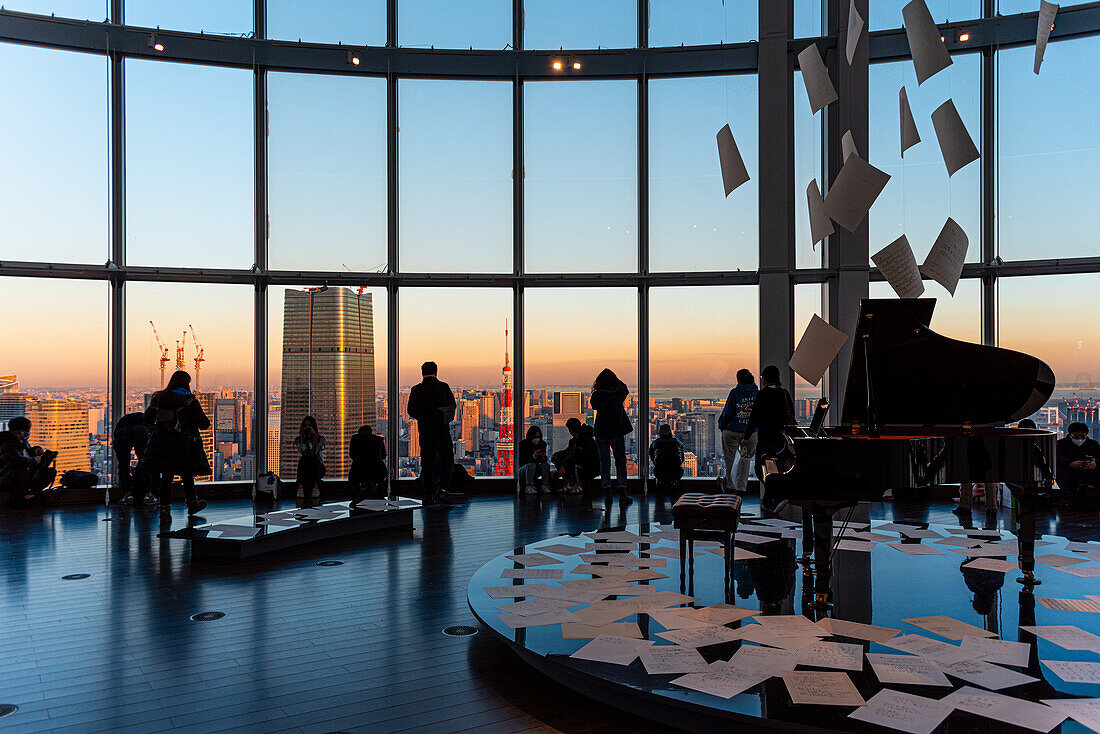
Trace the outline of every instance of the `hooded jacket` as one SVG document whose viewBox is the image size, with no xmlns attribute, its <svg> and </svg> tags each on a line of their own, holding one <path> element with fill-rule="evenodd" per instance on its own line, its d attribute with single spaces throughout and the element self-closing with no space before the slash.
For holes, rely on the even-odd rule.
<svg viewBox="0 0 1100 734">
<path fill-rule="evenodd" d="M 718 423 L 719 429 L 743 433 L 747 430 L 749 418 L 759 390 L 755 383 L 748 384 L 737 384 L 729 393 Z"/>
</svg>

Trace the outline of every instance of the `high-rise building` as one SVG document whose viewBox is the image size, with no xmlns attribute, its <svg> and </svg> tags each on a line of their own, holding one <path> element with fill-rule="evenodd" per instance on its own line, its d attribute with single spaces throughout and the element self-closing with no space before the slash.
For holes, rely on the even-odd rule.
<svg viewBox="0 0 1100 734">
<path fill-rule="evenodd" d="M 268 456 L 268 466 L 273 468 L 280 467 L 280 449 L 281 451 L 280 437 L 281 425 L 277 422 L 269 423 L 268 430 L 267 450 Z"/>
<path fill-rule="evenodd" d="M 32 423 L 30 443 L 59 453 L 55 465 L 59 476 L 68 470 L 90 471 L 90 446 L 88 424 L 88 401 L 70 399 L 28 400 L 26 414 Z"/>
<path fill-rule="evenodd" d="M 195 394 L 196 399 L 210 421 L 209 429 L 199 431 L 201 443 L 205 454 L 212 468 L 211 474 L 194 477 L 196 482 L 214 481 L 220 472 L 215 455 L 216 448 L 215 441 L 216 432 L 215 427 L 217 393 L 204 393 L 200 392 Z"/>
<path fill-rule="evenodd" d="M 408 442 L 408 454 L 410 458 L 420 458 L 420 453 L 418 421 L 409 421 Z"/>
<path fill-rule="evenodd" d="M 339 287 L 323 289 L 287 290 L 284 297 L 283 334 L 280 477 L 295 477 L 298 460 L 292 446 L 304 417 L 312 414 L 326 440 L 325 460 L 329 477 L 345 477 L 350 466 L 348 451 L 350 440 L 361 425 L 375 423 L 375 386 L 373 316 L 371 293 L 359 294 L 350 288 Z"/>
<path fill-rule="evenodd" d="M 565 447 L 570 439 L 570 435 L 566 427 L 567 421 L 571 418 L 576 418 L 584 423 L 585 418 L 582 392 L 562 392 L 554 391 L 553 396 L 553 405 L 552 422 L 553 430 L 550 442 L 550 451 L 558 451 Z"/>
<path fill-rule="evenodd" d="M 18 393 L 19 391 L 19 384 L 16 374 L 8 374 L 6 375 L 0 375 L 0 395 Z"/>
<path fill-rule="evenodd" d="M 685 457 L 683 465 L 685 476 L 698 477 L 698 462 L 697 457 L 692 451 L 685 451 Z"/>
<path fill-rule="evenodd" d="M 512 374 L 507 346 L 508 331 L 506 327 L 505 340 L 506 347 L 504 365 L 502 371 L 502 393 L 501 410 L 499 424 L 499 436 L 496 445 L 496 462 L 493 476 L 509 476 L 513 475 L 514 451 L 514 420 Z"/>
<path fill-rule="evenodd" d="M 480 430 L 480 404 L 479 400 L 464 399 L 461 403 L 461 424 L 462 438 L 466 452 L 476 455 L 480 448 L 479 444 Z"/>
</svg>

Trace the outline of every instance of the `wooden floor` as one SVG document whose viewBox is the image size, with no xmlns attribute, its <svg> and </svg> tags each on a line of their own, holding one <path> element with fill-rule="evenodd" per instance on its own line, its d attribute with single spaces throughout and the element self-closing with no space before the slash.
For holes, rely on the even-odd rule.
<svg viewBox="0 0 1100 734">
<path fill-rule="evenodd" d="M 464 732 L 657 732 L 658 728 L 590 701 L 539 676 L 487 633 L 455 639 L 441 634 L 443 627 L 476 623 L 466 604 L 466 584 L 473 571 L 502 551 L 549 536 L 606 526 L 669 519 L 667 502 L 637 500 L 627 508 L 568 498 L 544 502 L 487 496 L 465 506 L 419 511 L 414 532 L 322 544 L 244 562 L 190 562 L 184 541 L 157 538 L 156 512 L 118 509 L 109 523 L 102 508 L 7 511 L 0 515 L 0 650 L 0 704 L 16 704 L 19 712 L 0 720 L 0 732 L 186 731 L 205 732 Z M 918 505 L 873 505 L 873 517 L 954 523 L 950 503 Z M 1100 539 L 1096 515 L 1054 514 L 1041 525 L 1043 531 Z M 214 503 L 205 516 L 210 523 L 248 513 L 249 502 Z M 212 622 L 190 621 L 190 614 L 221 611 L 227 616 Z M 61 580 L 62 575 L 88 573 L 84 580 Z M 343 566 L 320 567 L 322 560 L 343 560 Z M 180 510 L 173 527 L 184 525 Z"/>
</svg>

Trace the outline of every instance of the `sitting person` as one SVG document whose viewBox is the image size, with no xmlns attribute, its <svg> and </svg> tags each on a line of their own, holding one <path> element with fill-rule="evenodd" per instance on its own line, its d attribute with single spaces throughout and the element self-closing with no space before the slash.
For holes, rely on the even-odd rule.
<svg viewBox="0 0 1100 734">
<path fill-rule="evenodd" d="M 565 482 L 565 493 L 576 494 L 583 492 L 583 484 L 598 475 L 600 470 L 600 456 L 592 427 L 576 418 L 571 418 L 565 423 L 571 438 L 566 448 L 553 454 L 552 460 Z"/>
<path fill-rule="evenodd" d="M 359 428 L 357 433 L 351 437 L 349 451 L 351 461 L 348 482 L 353 497 L 358 498 L 375 494 L 380 497 L 385 495 L 388 476 L 385 442 L 382 435 L 374 434 L 371 425 L 364 425 Z"/>
<path fill-rule="evenodd" d="M 668 424 L 661 424 L 658 437 L 649 447 L 649 453 L 653 466 L 653 474 L 656 481 L 657 491 L 672 492 L 683 475 L 683 464 L 685 455 L 682 443 L 673 436 L 671 428 Z"/>
<path fill-rule="evenodd" d="M 25 416 L 16 416 L 9 421 L 8 430 L 0 433 L 0 490 L 9 493 L 9 506 L 16 507 L 44 499 L 56 476 L 56 470 L 50 466 L 56 454 L 52 452 L 47 452 L 40 446 L 29 446 L 31 423 Z"/>
<path fill-rule="evenodd" d="M 518 477 L 520 486 L 525 494 L 549 493 L 550 464 L 547 460 L 547 445 L 543 437 L 541 428 L 533 425 L 527 430 L 526 437 L 520 441 L 517 447 L 518 455 Z"/>
<path fill-rule="evenodd" d="M 1056 448 L 1057 463 L 1056 476 L 1058 491 L 1054 498 L 1058 504 L 1083 509 L 1094 509 L 1100 497 L 1100 475 L 1097 462 L 1100 457 L 1100 443 L 1088 437 L 1088 426 L 1080 422 L 1075 422 L 1068 425 L 1067 436 L 1057 441 Z"/>
</svg>

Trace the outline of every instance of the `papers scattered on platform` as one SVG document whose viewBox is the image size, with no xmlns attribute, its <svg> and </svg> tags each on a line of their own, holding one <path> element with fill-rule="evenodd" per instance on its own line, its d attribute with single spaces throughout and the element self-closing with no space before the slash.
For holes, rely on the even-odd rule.
<svg viewBox="0 0 1100 734">
<path fill-rule="evenodd" d="M 525 568 L 523 569 L 504 569 L 501 574 L 500 578 L 512 578 L 555 579 L 561 579 L 563 574 L 563 569 Z"/>
<path fill-rule="evenodd" d="M 1100 543 L 1071 541 L 1067 543 L 1065 550 L 1077 552 L 1100 552 Z"/>
<path fill-rule="evenodd" d="M 1046 666 L 1060 678 L 1067 683 L 1100 684 L 1100 663 L 1094 662 L 1070 661 L 1040 660 Z"/>
<path fill-rule="evenodd" d="M 712 625 L 707 622 L 695 618 L 693 614 L 694 610 L 687 608 L 676 608 L 661 610 L 652 610 L 647 613 L 652 619 L 667 630 L 696 629 Z M 687 672 L 697 672 L 695 671 L 683 671 Z"/>
<path fill-rule="evenodd" d="M 600 635 L 572 654 L 571 658 L 622 665 L 628 665 L 638 657 L 641 648 L 654 645 L 654 641 L 633 639 L 608 635 Z"/>
<path fill-rule="evenodd" d="M 524 566 L 538 566 L 559 564 L 563 561 L 541 553 L 528 553 L 526 554 L 507 555 L 506 557 L 514 562 Z"/>
<path fill-rule="evenodd" d="M 908 555 L 947 555 L 944 551 L 938 549 L 931 546 L 918 543 L 890 543 L 889 546 Z"/>
<path fill-rule="evenodd" d="M 920 269 L 923 276 L 939 283 L 953 296 L 963 269 L 968 247 L 968 239 L 965 233 L 949 216 Z"/>
<path fill-rule="evenodd" d="M 734 562 L 764 558 L 765 556 L 740 547 L 735 547 L 733 557 Z M 724 556 L 724 549 L 720 547 L 710 547 L 705 549 L 708 552 L 710 552 L 720 557 Z"/>
<path fill-rule="evenodd" d="M 793 615 L 758 615 L 753 618 L 763 627 L 779 637 L 824 637 L 828 634 L 815 623 L 803 615 L 795 614 Z"/>
<path fill-rule="evenodd" d="M 716 696 L 724 699 L 728 699 L 758 685 L 771 677 L 768 673 L 745 669 L 725 663 L 717 662 L 711 665 L 707 672 L 690 674 L 672 680 L 671 684 Z"/>
<path fill-rule="evenodd" d="M 830 325 L 814 313 L 790 360 L 789 365 L 797 374 L 816 386 L 847 340 L 847 335 Z"/>
<path fill-rule="evenodd" d="M 999 690 L 1035 682 L 1039 679 L 980 660 L 969 660 L 942 666 L 942 670 L 948 675 L 991 690 Z"/>
<path fill-rule="evenodd" d="M 530 585 L 509 585 L 490 587 L 484 587 L 483 590 L 491 599 L 514 598 L 533 596 L 540 592 L 548 591 L 552 588 L 545 584 L 534 584 Z"/>
<path fill-rule="evenodd" d="M 916 262 L 915 256 L 905 235 L 902 236 L 873 255 L 872 260 L 880 270 L 899 298 L 916 298 L 922 295 L 925 290 L 919 267 Z"/>
<path fill-rule="evenodd" d="M 853 233 L 866 216 L 868 211 L 891 177 L 855 155 L 847 159 L 831 185 L 824 201 L 826 214 L 834 221 Z"/>
<path fill-rule="evenodd" d="M 601 551 L 606 552 L 629 552 L 638 548 L 638 543 L 634 542 L 591 542 L 585 544 L 584 549 L 587 552 Z"/>
<path fill-rule="evenodd" d="M 875 543 L 867 542 L 860 540 L 849 540 L 845 539 L 839 541 L 836 546 L 838 550 L 848 551 L 869 552 L 874 548 Z"/>
<path fill-rule="evenodd" d="M 919 85 L 951 64 L 952 60 L 945 46 L 938 28 L 923 0 L 913 0 L 902 8 L 905 29 L 917 79 Z"/>
<path fill-rule="evenodd" d="M 1100 636 L 1091 633 L 1071 625 L 1032 626 L 1022 625 L 1018 628 L 1068 650 L 1089 650 L 1100 653 Z"/>
<path fill-rule="evenodd" d="M 692 615 L 695 619 L 715 625 L 724 625 L 759 614 L 758 610 L 746 609 L 722 603 L 718 603 L 694 610 Z"/>
<path fill-rule="evenodd" d="M 983 637 L 997 637 L 996 633 L 987 631 L 982 628 L 942 615 L 911 618 L 900 620 L 944 637 L 954 640 L 961 640 L 966 636 Z"/>
<path fill-rule="evenodd" d="M 643 666 L 650 675 L 668 674 L 683 674 L 705 672 L 708 668 L 708 664 L 695 649 L 674 645 L 644 647 L 640 649 L 639 655 Z"/>
<path fill-rule="evenodd" d="M 926 528 L 905 528 L 900 530 L 901 535 L 911 539 L 941 539 L 945 537 L 934 530 Z"/>
<path fill-rule="evenodd" d="M 1042 703 L 1057 709 L 1093 731 L 1100 732 L 1100 698 L 1093 698 L 1083 699 L 1077 698 L 1075 699 L 1043 699 Z"/>
<path fill-rule="evenodd" d="M 513 629 L 541 626 L 557 625 L 567 622 L 573 621 L 573 614 L 563 609 L 537 614 L 526 615 L 513 613 L 506 613 L 498 615 L 501 622 Z"/>
<path fill-rule="evenodd" d="M 734 630 L 724 626 L 707 626 L 695 629 L 681 629 L 655 633 L 660 637 L 674 644 L 690 648 L 699 648 L 728 642 L 742 638 L 741 630 Z"/>
<path fill-rule="evenodd" d="M 907 150 L 921 141 L 907 96 L 906 88 L 902 86 L 899 92 L 899 102 L 901 153 L 902 158 Z"/>
<path fill-rule="evenodd" d="M 305 520 L 286 517 L 271 517 L 264 520 L 258 521 L 258 524 L 270 526 L 287 527 L 294 527 L 305 523 Z"/>
<path fill-rule="evenodd" d="M 981 558 L 963 565 L 963 569 L 969 569 L 990 571 L 1004 573 L 1011 571 L 1017 568 L 1018 564 L 1014 562 L 992 558 Z"/>
<path fill-rule="evenodd" d="M 830 618 L 824 618 L 815 623 L 831 635 L 876 642 L 885 642 L 897 636 L 900 630 L 855 622 Z"/>
<path fill-rule="evenodd" d="M 812 244 L 814 245 L 835 232 L 832 222 L 826 212 L 825 206 L 816 178 L 810 182 L 807 188 L 807 200 Z"/>
<path fill-rule="evenodd" d="M 580 603 L 590 604 L 601 600 L 610 593 L 603 591 L 594 591 L 574 589 L 558 587 L 547 587 L 529 595 L 536 598 L 571 602 L 575 604 Z"/>
<path fill-rule="evenodd" d="M 955 708 L 969 713 L 1041 732 L 1048 732 L 1064 720 L 1067 714 L 1048 706 L 966 686 L 946 696 L 941 701 Z"/>
<path fill-rule="evenodd" d="M 799 665 L 846 670 L 859 671 L 863 670 L 863 653 L 864 649 L 862 645 L 823 641 L 796 650 L 798 657 L 797 661 Z"/>
<path fill-rule="evenodd" d="M 725 124 L 717 134 L 717 144 L 725 194 L 727 196 L 738 187 L 750 180 L 749 174 L 737 146 L 729 124 Z"/>
<path fill-rule="evenodd" d="M 766 536 L 756 535 L 749 533 L 739 532 L 735 534 L 735 541 L 753 545 L 758 545 L 778 541 L 780 538 Z"/>
<path fill-rule="evenodd" d="M 897 636 L 882 643 L 886 646 L 916 656 L 928 659 L 938 663 L 945 664 L 980 658 L 981 654 L 973 650 L 967 649 L 914 634 Z"/>
<path fill-rule="evenodd" d="M 1100 566 L 1072 566 L 1068 567 L 1060 567 L 1056 570 L 1082 578 L 1100 578 Z"/>
<path fill-rule="evenodd" d="M 865 24 L 864 20 L 857 10 L 855 0 L 850 0 L 846 36 L 845 51 L 847 63 L 851 66 Z"/>
<path fill-rule="evenodd" d="M 1017 667 L 1027 667 L 1031 649 L 1031 644 L 983 637 L 964 637 L 961 643 L 962 649 L 969 650 L 980 654 L 982 659 L 988 662 Z"/>
<path fill-rule="evenodd" d="M 562 610 L 576 605 L 577 602 L 563 600 L 536 598 L 511 603 L 497 607 L 499 612 L 507 614 L 515 614 L 521 616 L 529 616 Z"/>
<path fill-rule="evenodd" d="M 800 71 L 807 94 L 812 113 L 816 113 L 821 109 L 838 99 L 838 95 L 815 43 L 811 43 L 799 53 L 797 57 Z"/>
<path fill-rule="evenodd" d="M 1034 63 L 1034 73 L 1038 76 L 1050 35 L 1053 29 L 1055 17 L 1059 9 L 1059 4 L 1050 3 L 1046 0 L 1041 0 L 1040 8 L 1038 16 Z"/>
<path fill-rule="evenodd" d="M 1087 559 L 1054 554 L 1045 554 L 1034 557 L 1035 563 L 1057 567 L 1069 566 L 1088 562 Z"/>
<path fill-rule="evenodd" d="M 1037 597 L 1037 600 L 1044 608 L 1055 611 L 1066 611 L 1079 612 L 1100 613 L 1100 602 L 1092 600 L 1064 599 Z"/>
<path fill-rule="evenodd" d="M 864 706 L 865 702 L 846 672 L 796 671 L 785 671 L 781 674 L 793 703 L 838 706 Z"/>
<path fill-rule="evenodd" d="M 195 530 L 204 530 L 210 533 L 217 533 L 217 536 L 207 536 L 225 539 L 251 539 L 261 532 L 262 528 L 249 526 L 226 524 L 212 524 L 208 525 L 197 526 Z"/>
<path fill-rule="evenodd" d="M 746 645 L 742 645 L 729 661 L 731 665 L 772 675 L 777 675 L 786 670 L 794 670 L 798 662 L 799 652 L 795 650 L 785 650 L 776 648 Z"/>
<path fill-rule="evenodd" d="M 965 126 L 952 100 L 949 99 L 932 112 L 931 117 L 939 145 L 949 176 L 980 157 L 979 152 Z"/>
<path fill-rule="evenodd" d="M 918 685 L 952 687 L 950 683 L 936 662 L 923 657 L 906 655 L 867 653 L 867 658 L 880 682 L 886 684 Z"/>
<path fill-rule="evenodd" d="M 816 644 L 821 640 L 817 636 L 780 636 L 773 630 L 768 629 L 759 624 L 745 625 L 739 631 L 741 639 L 763 645 L 790 650 L 796 650 Z"/>
<path fill-rule="evenodd" d="M 910 734 L 931 734 L 953 710 L 951 706 L 940 701 L 893 690 L 883 689 L 873 696 L 866 705 L 851 713 L 848 717 Z"/>
<path fill-rule="evenodd" d="M 553 553 L 557 555 L 578 555 L 585 552 L 583 548 L 576 546 L 561 544 L 553 544 L 546 546 L 538 547 L 535 550 L 545 553 Z"/>
<path fill-rule="evenodd" d="M 615 622 L 596 626 L 570 622 L 561 623 L 562 639 L 593 639 L 599 636 L 604 635 L 635 639 L 643 639 L 639 626 L 636 622 Z"/>
</svg>

